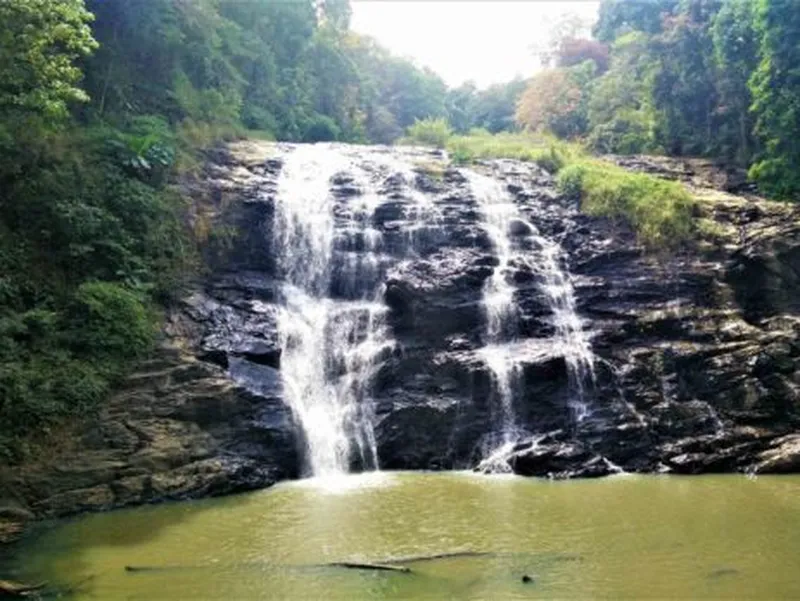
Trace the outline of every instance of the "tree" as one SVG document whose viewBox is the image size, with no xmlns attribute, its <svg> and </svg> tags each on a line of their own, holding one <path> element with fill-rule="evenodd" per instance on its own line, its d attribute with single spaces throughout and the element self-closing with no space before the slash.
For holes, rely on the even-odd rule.
<svg viewBox="0 0 800 601">
<path fill-rule="evenodd" d="M 673 13 L 678 4 L 679 0 L 604 0 L 600 6 L 598 18 L 593 30 L 594 37 L 599 41 L 608 43 L 627 33 L 634 31 L 639 31 L 650 35 L 659 33 L 662 29 L 663 16 Z"/>
<path fill-rule="evenodd" d="M 636 153 L 656 149 L 655 136 L 656 115 L 650 92 L 652 73 L 655 65 L 648 52 L 649 37 L 641 32 L 631 32 L 615 40 L 612 46 L 610 70 L 594 82 L 588 106 L 589 142 L 597 151 L 623 154 Z"/>
<path fill-rule="evenodd" d="M 750 171 L 751 176 L 769 193 L 782 198 L 796 198 L 800 193 L 800 174 L 797 169 L 800 159 L 800 57 L 800 15 L 794 0 L 759 0 L 755 7 L 755 29 L 759 43 L 760 62 L 750 81 L 750 87 L 753 97 L 752 111 L 756 117 L 755 133 L 762 145 L 762 149 Z"/>
<path fill-rule="evenodd" d="M 578 65 L 586 61 L 590 61 L 594 62 L 597 74 L 601 75 L 607 71 L 609 66 L 609 49 L 607 45 L 595 40 L 569 37 L 561 40 L 556 52 L 555 62 L 557 67 L 570 67 Z"/>
<path fill-rule="evenodd" d="M 475 126 L 475 107 L 477 100 L 477 95 L 478 91 L 475 83 L 470 81 L 448 91 L 446 101 L 446 106 L 448 117 L 448 121 L 455 131 L 459 133 L 465 133 Z"/>
<path fill-rule="evenodd" d="M 758 43 L 754 26 L 754 2 L 750 0 L 729 0 L 723 3 L 713 23 L 712 32 L 717 77 L 718 105 L 716 110 L 721 122 L 717 130 L 720 139 L 718 145 L 720 154 L 742 165 L 747 165 L 752 157 L 754 141 L 752 134 L 754 123 L 753 115 L 749 110 L 752 103 L 752 95 L 747 83 L 758 64 Z"/>
<path fill-rule="evenodd" d="M 714 112 L 717 102 L 713 48 L 710 27 L 719 5 L 719 0 L 693 0 L 682 2 L 676 14 L 663 17 L 663 31 L 652 37 L 648 51 L 654 62 L 651 91 L 654 110 L 658 111 L 657 135 L 659 143 L 668 153 L 676 155 L 699 155 L 713 153 L 716 144 Z"/>
<path fill-rule="evenodd" d="M 97 46 L 89 27 L 92 16 L 86 9 L 82 0 L 4 0 L 0 4 L 0 20 L 3 24 L 0 34 L 0 111 L 34 111 L 50 117 L 66 117 L 68 104 L 75 101 L 85 101 L 89 98 L 77 85 L 83 75 L 75 61 L 92 52 Z"/>
<path fill-rule="evenodd" d="M 570 69 L 552 69 L 541 72 L 531 79 L 521 97 L 517 108 L 516 117 L 517 123 L 525 129 L 536 131 L 546 130 L 565 138 L 572 138 L 584 134 L 587 126 L 587 106 L 589 98 L 588 87 L 594 71 L 594 65 L 588 61 Z"/>
</svg>

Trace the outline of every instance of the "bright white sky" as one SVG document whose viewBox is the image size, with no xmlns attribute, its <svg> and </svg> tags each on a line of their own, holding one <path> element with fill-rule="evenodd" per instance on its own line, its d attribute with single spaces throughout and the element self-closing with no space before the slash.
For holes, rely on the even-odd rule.
<svg viewBox="0 0 800 601">
<path fill-rule="evenodd" d="M 375 38 L 395 54 L 411 58 L 419 64 L 432 68 L 452 86 L 471 79 L 481 87 L 510 80 L 517 75 L 529 76 L 539 67 L 532 46 L 546 43 L 551 27 L 565 14 L 574 13 L 593 22 L 597 14 L 599 1 L 501 1 L 357 0 L 352 3 L 352 29 Z"/>
</svg>

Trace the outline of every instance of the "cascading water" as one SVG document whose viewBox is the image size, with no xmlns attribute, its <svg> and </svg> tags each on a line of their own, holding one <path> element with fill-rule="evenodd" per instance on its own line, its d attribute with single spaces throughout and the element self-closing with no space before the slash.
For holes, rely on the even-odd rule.
<svg viewBox="0 0 800 601">
<path fill-rule="evenodd" d="M 587 381 L 594 382 L 595 378 L 594 367 L 594 357 L 589 339 L 584 330 L 583 321 L 577 312 L 573 285 L 569 273 L 561 268 L 563 250 L 559 245 L 539 236 L 537 241 L 541 249 L 541 272 L 544 278 L 543 290 L 548 300 L 556 333 L 556 340 L 567 363 L 568 374 L 574 395 L 570 400 L 574 422 L 579 423 L 587 415 L 588 409 L 585 399 L 585 385 Z"/>
<path fill-rule="evenodd" d="M 363 214 L 369 211 L 369 189 L 361 198 L 361 204 L 351 207 L 348 227 L 338 229 L 348 240 L 336 240 L 336 199 L 331 190 L 331 178 L 349 165 L 343 154 L 323 146 L 299 146 L 288 156 L 280 176 L 277 193 L 276 234 L 280 268 L 286 281 L 283 288 L 284 304 L 278 318 L 283 347 L 281 370 L 287 399 L 302 425 L 306 439 L 308 468 L 313 475 L 328 476 L 347 472 L 352 461 L 359 461 L 363 469 L 378 469 L 377 454 L 372 425 L 371 405 L 366 398 L 366 387 L 377 359 L 391 344 L 385 324 L 385 306 L 379 301 L 380 291 L 376 286 L 347 290 L 354 298 L 331 298 L 332 275 L 335 270 L 343 281 L 374 282 L 377 278 L 368 276 L 376 270 L 374 249 L 379 243 L 379 234 L 369 229 Z M 347 251 L 347 247 L 357 236 L 367 248 L 357 255 Z M 337 253 L 337 245 L 345 248 Z"/>
<path fill-rule="evenodd" d="M 495 378 L 497 400 L 499 404 L 499 416 L 494 417 L 495 440 L 489 441 L 490 446 L 497 447 L 513 442 L 517 429 L 513 407 L 513 393 L 520 366 L 514 359 L 510 346 L 504 343 L 513 341 L 516 337 L 517 316 L 514 301 L 514 287 L 506 278 L 509 265 L 514 255 L 509 229 L 518 212 L 510 196 L 498 181 L 473 172 L 466 172 L 473 194 L 482 211 L 486 231 L 495 249 L 497 262 L 492 274 L 485 282 L 483 292 L 483 303 L 487 321 L 486 344 L 480 352 Z"/>
<path fill-rule="evenodd" d="M 518 338 L 518 318 L 514 297 L 516 288 L 509 280 L 510 267 L 514 264 L 527 264 L 542 277 L 541 289 L 551 312 L 555 335 L 547 344 L 550 354 L 562 355 L 566 361 L 572 396 L 570 402 L 573 422 L 578 423 L 586 416 L 585 383 L 594 380 L 594 357 L 580 317 L 576 310 L 574 291 L 569 273 L 562 268 L 562 249 L 557 243 L 540 235 L 536 227 L 524 219 L 510 193 L 498 180 L 472 172 L 465 172 L 474 197 L 482 211 L 484 227 L 495 249 L 497 264 L 484 286 L 483 299 L 487 322 L 484 348 L 480 351 L 494 378 L 499 405 L 500 421 L 494 425 L 499 432 L 490 443 L 491 449 L 484 464 L 491 463 L 500 469 L 507 468 L 502 459 L 521 434 L 516 422 L 513 406 L 515 390 L 518 386 L 522 365 L 534 354 L 546 354 L 539 342 L 525 352 L 525 343 Z"/>
<path fill-rule="evenodd" d="M 413 174 L 411 165 L 379 152 L 326 145 L 298 146 L 287 157 L 278 181 L 275 228 L 280 270 L 284 278 L 283 302 L 278 321 L 282 339 L 281 371 L 287 400 L 303 428 L 307 446 L 308 472 L 319 477 L 346 473 L 354 463 L 364 470 L 378 470 L 373 404 L 369 397 L 372 378 L 394 345 L 386 320 L 387 308 L 383 301 L 386 263 L 385 240 L 373 222 L 380 207 L 388 202 L 401 203 L 405 217 L 413 224 L 403 247 L 394 253 L 402 255 L 414 246 L 417 230 L 423 231 L 436 214 L 431 199 L 408 186 Z"/>
</svg>

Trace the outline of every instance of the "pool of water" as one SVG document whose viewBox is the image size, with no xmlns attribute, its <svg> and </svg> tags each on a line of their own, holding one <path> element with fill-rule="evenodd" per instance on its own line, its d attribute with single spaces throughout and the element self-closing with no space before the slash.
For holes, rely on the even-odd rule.
<svg viewBox="0 0 800 601">
<path fill-rule="evenodd" d="M 800 598 L 800 477 L 761 477 L 717 476 L 686 478 L 620 476 L 601 480 L 562 482 L 465 474 L 394 473 L 350 477 L 338 480 L 289 482 L 261 492 L 198 502 L 174 503 L 92 515 L 56 524 L 25 544 L 16 558 L 28 578 L 77 587 L 76 599 L 129 600 L 208 600 L 316 599 L 337 600 L 625 598 L 758 599 Z M 326 563 L 363 562 L 410 568 L 408 572 L 350 569 Z"/>
</svg>

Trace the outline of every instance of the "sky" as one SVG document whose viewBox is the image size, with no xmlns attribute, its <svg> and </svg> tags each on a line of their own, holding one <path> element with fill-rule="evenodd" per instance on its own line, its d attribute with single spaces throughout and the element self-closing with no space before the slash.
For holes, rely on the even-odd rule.
<svg viewBox="0 0 800 601">
<path fill-rule="evenodd" d="M 552 27 L 563 14 L 574 13 L 592 22 L 596 17 L 599 1 L 563 1 L 436 0 L 352 0 L 352 29 L 375 38 L 393 53 L 414 59 L 418 64 L 429 67 L 439 74 L 449 85 L 456 86 L 470 79 L 481 87 L 512 80 L 516 75 L 528 77 L 539 67 L 533 48 L 546 43 Z"/>
</svg>

